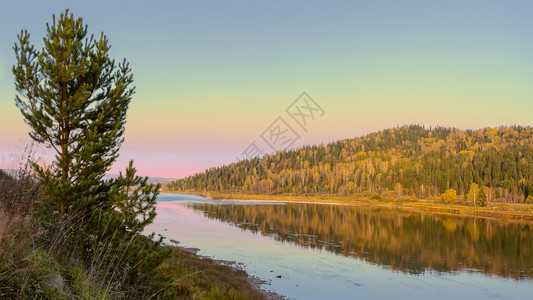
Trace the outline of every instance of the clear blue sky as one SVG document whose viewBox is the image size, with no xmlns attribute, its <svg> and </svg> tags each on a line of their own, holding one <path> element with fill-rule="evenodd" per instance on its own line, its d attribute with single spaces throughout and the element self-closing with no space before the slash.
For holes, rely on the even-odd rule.
<svg viewBox="0 0 533 300">
<path fill-rule="evenodd" d="M 12 47 L 21 28 L 28 29 L 38 46 L 52 14 L 58 14 L 68 8 L 77 16 L 83 17 L 91 33 L 105 32 L 112 46 L 112 56 L 118 59 L 126 57 L 132 65 L 137 93 L 131 105 L 121 159 L 114 170 L 124 167 L 128 159 L 133 158 L 143 175 L 178 177 L 234 160 L 254 140 L 261 141 L 260 134 L 279 116 L 286 117 L 285 110 L 303 91 L 307 91 L 325 111 L 325 115 L 315 121 L 294 145 L 325 142 L 351 137 L 402 124 L 444 125 L 465 128 L 518 124 L 533 126 L 533 1 L 450 0 L 445 1 L 190 1 L 5 1 L 0 6 L 0 164 L 10 160 L 10 154 L 29 141 L 28 130 L 14 104 L 14 86 L 10 70 L 14 60 Z"/>
</svg>

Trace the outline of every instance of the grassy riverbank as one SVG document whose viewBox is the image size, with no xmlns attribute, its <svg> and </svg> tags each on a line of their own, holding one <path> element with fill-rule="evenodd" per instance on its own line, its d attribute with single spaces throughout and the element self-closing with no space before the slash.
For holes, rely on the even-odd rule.
<svg viewBox="0 0 533 300">
<path fill-rule="evenodd" d="M 0 232 L 0 273 L 0 298 L 5 299 L 21 298 L 26 299 L 127 299 L 126 295 L 115 290 L 104 277 L 99 276 L 98 270 L 82 265 L 79 257 L 59 255 L 48 250 L 48 245 L 39 241 L 36 235 L 20 236 L 27 229 L 31 221 L 26 219 L 23 224 L 15 224 L 23 219 L 6 220 L 5 215 L 0 210 L 0 224 L 5 225 L 7 229 Z M 161 290 L 155 290 L 145 296 L 149 299 L 265 299 L 263 292 L 258 289 L 258 283 L 254 284 L 244 271 L 220 263 L 208 258 L 202 258 L 188 251 L 175 247 L 168 247 L 172 254 L 155 271 L 152 278 L 166 278 L 169 283 L 161 286 Z M 24 225 L 18 231 L 12 225 Z M 16 239 L 8 239 L 13 235 Z"/>
<path fill-rule="evenodd" d="M 267 295 L 258 289 L 258 282 L 239 269 L 208 258 L 201 257 L 179 247 L 157 246 L 153 240 L 140 234 L 131 235 L 131 239 L 122 241 L 115 249 L 105 240 L 94 244 L 94 251 L 87 253 L 85 249 L 86 245 L 77 239 L 75 228 L 66 221 L 51 221 L 40 207 L 42 194 L 40 187 L 30 176 L 20 176 L 19 181 L 9 177 L 0 170 L 0 299 L 254 299 L 265 299 Z M 157 249 L 144 256 L 131 251 L 132 245 L 138 245 L 144 249 Z M 153 268 L 148 269 L 145 265 L 154 264 L 154 260 L 158 264 Z M 132 253 L 139 255 L 133 259 L 126 259 Z"/>
<path fill-rule="evenodd" d="M 472 216 L 519 220 L 529 221 L 533 221 L 533 204 L 523 204 L 499 202 L 488 202 L 486 206 L 475 206 L 470 203 L 464 202 L 446 203 L 440 200 L 420 199 L 405 197 L 398 199 L 372 199 L 377 197 L 371 195 L 367 196 L 363 195 L 352 195 L 348 196 L 328 195 L 297 196 L 280 194 L 280 195 L 231 194 L 214 192 L 203 192 L 188 191 L 184 192 L 169 192 L 172 193 L 186 193 L 197 194 L 210 199 L 219 200 L 224 200 L 228 202 L 244 200 L 251 201 L 293 202 L 304 203 L 329 204 L 366 206 L 386 207 L 390 207 L 413 210 L 463 216 Z"/>
<path fill-rule="evenodd" d="M 165 292 L 178 298 L 195 299 L 265 299 L 263 292 L 259 291 L 256 283 L 252 285 L 251 280 L 243 270 L 222 264 L 221 262 L 199 256 L 189 251 L 181 249 L 177 247 L 172 247 L 172 256 L 159 266 L 157 271 L 162 275 L 173 278 L 171 285 Z"/>
</svg>

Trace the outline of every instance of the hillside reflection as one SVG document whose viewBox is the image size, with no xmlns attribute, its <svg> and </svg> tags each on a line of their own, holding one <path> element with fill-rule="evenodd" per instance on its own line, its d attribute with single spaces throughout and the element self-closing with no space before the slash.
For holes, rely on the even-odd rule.
<svg viewBox="0 0 533 300">
<path fill-rule="evenodd" d="M 232 205 L 190 204 L 196 210 L 203 211 L 208 218 L 221 220 L 243 229 L 258 232 L 282 242 L 289 242 L 304 247 L 324 250 L 338 254 L 354 257 L 392 269 L 411 274 L 419 274 L 430 271 L 451 273 L 462 271 L 471 271 L 517 279 L 533 279 L 533 230 L 531 224 L 509 221 L 436 215 L 383 208 L 375 208 L 333 205 L 301 204 L 275 205 Z"/>
</svg>

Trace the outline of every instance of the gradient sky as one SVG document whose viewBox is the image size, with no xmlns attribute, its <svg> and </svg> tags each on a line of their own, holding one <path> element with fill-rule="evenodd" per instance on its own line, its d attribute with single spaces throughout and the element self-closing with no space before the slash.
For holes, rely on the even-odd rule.
<svg viewBox="0 0 533 300">
<path fill-rule="evenodd" d="M 302 138 L 294 146 L 334 141 L 404 124 L 440 125 L 467 128 L 506 125 L 533 125 L 533 1 L 492 0 L 400 1 L 286 1 L 213 1 L 191 0 L 187 1 L 3 1 L 0 8 L 0 167 L 12 166 L 14 158 L 29 141 L 28 130 L 14 104 L 15 92 L 11 67 L 14 63 L 13 45 L 22 27 L 29 31 L 35 44 L 41 47 L 47 21 L 67 8 L 77 16 L 82 17 L 92 33 L 104 32 L 110 40 L 112 58 L 128 58 L 133 69 L 137 92 L 131 104 L 120 158 L 112 169 L 115 173 L 124 168 L 129 159 L 133 159 L 141 175 L 181 177 L 218 165 L 234 161 L 253 140 L 260 141 L 260 134 L 279 116 L 286 117 L 285 109 L 305 90 L 324 109 L 325 115 L 309 124 L 308 132 L 298 131 Z M 46 156 L 46 149 L 40 147 L 37 154 Z"/>
</svg>

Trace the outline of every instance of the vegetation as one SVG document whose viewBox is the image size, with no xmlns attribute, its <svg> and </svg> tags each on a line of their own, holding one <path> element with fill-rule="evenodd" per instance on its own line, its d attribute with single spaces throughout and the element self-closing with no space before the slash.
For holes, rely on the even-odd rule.
<svg viewBox="0 0 533 300">
<path fill-rule="evenodd" d="M 446 203 L 453 203 L 457 198 L 457 194 L 455 190 L 453 189 L 448 189 L 443 193 L 442 198 Z"/>
<path fill-rule="evenodd" d="M 147 238 L 140 233 L 155 217 L 155 201 L 159 191 L 159 185 L 148 184 L 147 178 L 137 176 L 133 163 L 115 179 L 104 180 L 104 176 L 116 159 L 122 142 L 127 109 L 134 93 L 132 73 L 126 61 L 118 64 L 108 56 L 110 47 L 103 32 L 98 40 L 87 34 L 87 27 L 80 18 L 76 18 L 67 11 L 57 20 L 54 15 L 52 24 L 48 24 L 43 48 L 39 51 L 30 42 L 30 35 L 22 30 L 14 47 L 17 62 L 13 69 L 17 92 L 16 103 L 30 128 L 32 139 L 54 150 L 57 158 L 47 166 L 38 165 L 30 156 L 14 178 L 0 171 L 0 298 L 73 299 L 98 299 L 223 298 L 229 297 L 237 299 L 262 298 L 261 294 L 251 287 L 244 274 L 225 266 L 219 266 L 178 249 L 162 246 L 162 238 L 154 242 L 153 234 Z"/>
<path fill-rule="evenodd" d="M 444 195 L 448 202 L 454 201 L 452 189 L 461 199 L 470 199 L 473 206 L 488 201 L 501 201 L 511 203 L 524 202 L 533 192 L 533 129 L 529 127 L 504 127 L 475 130 L 463 130 L 439 127 L 431 129 L 413 125 L 389 129 L 362 137 L 335 142 L 325 145 L 307 146 L 291 151 L 282 151 L 262 157 L 209 169 L 204 172 L 164 185 L 164 191 L 189 191 L 200 192 L 211 191 L 229 193 L 283 195 L 319 195 L 344 196 L 369 194 L 375 198 L 392 197 L 400 200 L 405 197 L 425 199 L 439 199 Z"/>
<path fill-rule="evenodd" d="M 243 271 L 235 268 L 217 263 L 208 258 L 200 258 L 192 253 L 177 248 L 173 248 L 172 256 L 158 267 L 158 272 L 168 277 L 174 278 L 174 280 L 167 288 L 166 293 L 175 295 L 179 298 L 200 299 L 265 299 L 264 295 L 250 285 L 247 274 Z"/>
<path fill-rule="evenodd" d="M 17 93 L 15 100 L 26 122 L 31 127 L 30 135 L 35 142 L 42 143 L 56 152 L 56 159 L 46 170 L 35 164 L 35 169 L 41 181 L 45 183 L 48 204 L 63 216 L 73 213 L 86 216 L 83 220 L 84 225 L 91 220 L 94 214 L 106 214 L 119 208 L 123 219 L 130 219 L 128 213 L 150 217 L 154 209 L 152 199 L 157 195 L 158 187 L 147 184 L 137 177 L 131 164 L 126 172 L 127 178 L 121 176 L 118 180 L 103 181 L 103 177 L 117 158 L 124 130 L 127 109 L 135 89 L 129 85 L 134 81 L 126 60 L 117 65 L 108 55 L 110 47 L 104 33 L 99 40 L 87 36 L 87 27 L 80 18 L 76 19 L 66 11 L 57 21 L 54 15 L 52 24 L 47 24 L 47 33 L 44 39 L 44 46 L 40 52 L 30 42 L 30 34 L 23 30 L 18 37 L 18 43 L 14 47 L 17 63 L 13 68 Z M 133 199 L 122 191 L 134 184 L 141 185 L 142 196 L 136 193 L 137 199 Z M 150 204 L 138 211 L 128 211 L 129 206 L 123 204 L 132 201 Z M 127 227 L 136 227 L 125 223 Z"/>
<path fill-rule="evenodd" d="M 243 271 L 202 258 L 179 248 L 160 246 L 168 255 L 150 274 L 137 281 L 136 285 L 144 285 L 145 295 L 134 294 L 131 290 L 139 290 L 134 286 L 121 284 L 127 275 L 123 268 L 113 269 L 105 262 L 111 260 L 124 261 L 120 256 L 128 254 L 105 251 L 105 244 L 95 247 L 95 255 L 80 255 L 82 244 L 74 244 L 75 239 L 64 230 L 68 223 L 56 224 L 43 222 L 43 213 L 37 209 L 41 200 L 40 193 L 41 185 L 22 167 L 15 179 L 0 170 L 0 298 L 5 299 L 21 298 L 30 299 L 128 299 L 136 298 L 150 299 L 264 299 L 263 295 L 250 285 L 246 275 Z M 153 244 L 148 238 L 136 236 L 146 246 Z"/>
<path fill-rule="evenodd" d="M 87 26 L 66 11 L 57 21 L 54 15 L 52 24 L 48 24 L 43 48 L 39 51 L 30 42 L 29 32 L 22 30 L 14 47 L 17 62 L 13 69 L 17 94 L 15 100 L 26 122 L 31 127 L 30 135 L 32 139 L 54 150 L 57 158 L 48 166 L 44 168 L 34 163 L 33 167 L 43 191 L 41 196 L 43 220 L 64 225 L 64 234 L 71 237 L 60 243 L 81 251 L 80 255 L 87 258 L 101 255 L 103 264 L 125 275 L 120 281 L 112 284 L 121 286 L 132 295 L 146 294 L 146 287 L 136 283 L 151 272 L 167 254 L 157 244 L 149 245 L 137 234 L 155 218 L 155 201 L 159 186 L 147 184 L 147 179 L 138 177 L 131 163 L 123 176 L 113 180 L 103 180 L 104 176 L 118 156 L 128 106 L 135 89 L 129 87 L 133 80 L 127 61 L 117 65 L 108 55 L 109 47 L 106 37 L 102 33 L 99 40 L 87 36 Z M 115 272 L 103 276 L 111 276 L 110 280 L 116 280 Z M 99 254 L 103 244 L 105 251 Z"/>
</svg>

